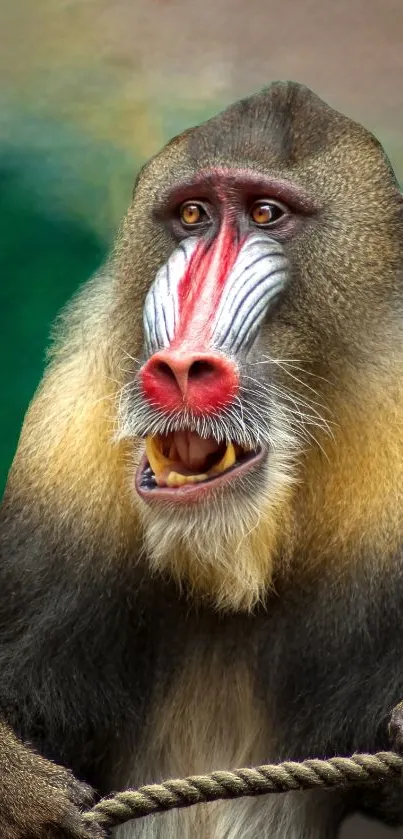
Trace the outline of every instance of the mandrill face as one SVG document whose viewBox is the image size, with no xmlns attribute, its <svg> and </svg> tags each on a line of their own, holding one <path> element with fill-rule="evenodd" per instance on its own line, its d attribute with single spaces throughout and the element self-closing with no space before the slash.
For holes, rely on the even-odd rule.
<svg viewBox="0 0 403 839">
<path fill-rule="evenodd" d="M 258 341 L 259 329 L 269 308 L 274 305 L 287 279 L 287 262 L 282 246 L 268 235 L 254 230 L 254 226 L 269 230 L 283 214 L 283 207 L 275 201 L 263 200 L 253 203 L 243 225 L 225 215 L 214 220 L 214 204 L 206 201 L 184 201 L 178 209 L 184 229 L 199 228 L 199 236 L 190 236 L 182 242 L 159 272 L 147 296 L 144 309 L 144 331 L 148 359 L 139 372 L 140 387 L 145 403 L 164 417 L 161 432 L 146 437 L 146 453 L 137 474 L 136 488 L 145 501 L 164 500 L 175 504 L 207 502 L 212 494 L 249 484 L 249 491 L 262 480 L 262 467 L 268 455 L 269 440 L 268 413 L 262 415 L 259 410 L 259 393 L 253 391 L 253 358 L 259 360 L 259 353 L 253 350 Z"/>
<path fill-rule="evenodd" d="M 172 141 L 141 173 L 121 238 L 119 280 L 121 344 L 137 364 L 125 381 L 120 402 L 118 438 L 132 440 L 137 454 L 131 485 L 141 512 L 148 555 L 153 566 L 173 573 L 181 583 L 212 594 L 217 604 L 248 609 L 263 597 L 271 583 L 275 558 L 292 553 L 292 536 L 302 525 L 313 496 L 324 498 L 330 463 L 334 477 L 338 427 L 343 429 L 343 417 L 361 382 L 362 370 L 387 351 L 401 242 L 400 204 L 394 176 L 376 140 L 362 128 L 331 109 L 304 87 L 290 84 L 277 84 Z"/>
</svg>

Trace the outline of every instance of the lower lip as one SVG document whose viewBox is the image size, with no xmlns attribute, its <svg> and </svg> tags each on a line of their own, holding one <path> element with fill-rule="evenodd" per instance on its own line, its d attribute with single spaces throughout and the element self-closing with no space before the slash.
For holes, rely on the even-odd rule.
<svg viewBox="0 0 403 839">
<path fill-rule="evenodd" d="M 197 502 L 207 497 L 216 490 L 236 481 L 240 477 L 252 471 L 264 461 L 267 455 L 266 450 L 261 449 L 258 453 L 233 467 L 221 474 L 204 482 L 187 484 L 177 487 L 164 487 L 152 489 L 144 489 L 141 485 L 142 474 L 148 463 L 146 455 L 142 457 L 136 473 L 135 487 L 138 494 L 144 501 L 167 501 L 175 503 L 184 503 Z"/>
</svg>

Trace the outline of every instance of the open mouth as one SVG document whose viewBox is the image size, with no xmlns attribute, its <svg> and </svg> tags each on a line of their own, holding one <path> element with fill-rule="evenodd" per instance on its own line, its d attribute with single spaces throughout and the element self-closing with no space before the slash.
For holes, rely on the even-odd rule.
<svg viewBox="0 0 403 839">
<path fill-rule="evenodd" d="M 237 443 L 219 443 L 213 438 L 203 438 L 194 432 L 184 430 L 173 432 L 167 435 L 150 436 L 146 437 L 146 451 L 137 470 L 136 481 L 137 492 L 146 500 L 152 496 L 173 500 L 179 498 L 187 499 L 200 497 L 210 490 L 215 489 L 251 470 L 264 458 L 263 449 L 247 450 Z"/>
</svg>

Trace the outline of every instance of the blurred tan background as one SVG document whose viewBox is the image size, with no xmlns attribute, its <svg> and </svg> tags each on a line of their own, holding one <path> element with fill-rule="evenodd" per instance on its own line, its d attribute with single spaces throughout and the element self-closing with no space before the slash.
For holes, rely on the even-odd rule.
<svg viewBox="0 0 403 839">
<path fill-rule="evenodd" d="M 230 101 L 253 92 L 274 79 L 294 79 L 308 84 L 331 104 L 367 125 L 382 141 L 403 181 L 403 0 L 198 0 L 2 0 L 0 11 L 0 203 L 2 226 L 0 257 L 0 323 L 2 370 L 2 398 L 0 404 L 0 486 L 4 481 L 26 406 L 40 377 L 50 322 L 69 295 L 101 263 L 129 199 L 135 174 L 140 164 L 178 131 L 213 114 Z M 390 834 L 361 821 L 353 821 L 342 837 L 377 839 Z"/>
<path fill-rule="evenodd" d="M 156 151 L 172 133 L 211 114 L 228 102 L 259 89 L 273 79 L 291 78 L 304 82 L 345 113 L 367 124 L 384 142 L 399 172 L 403 175 L 403 154 L 400 141 L 403 129 L 403 0 L 264 0 L 114 0 L 3 0 L 0 9 L 0 100 L 2 114 L 0 139 L 49 146 L 52 140 L 51 127 L 57 125 L 68 146 L 70 132 L 72 164 L 88 184 L 102 184 L 105 198 L 91 222 L 104 234 L 105 228 L 113 230 L 125 207 L 131 189 L 127 171 Z M 112 146 L 116 157 L 105 171 L 98 171 L 99 157 L 106 146 Z M 73 141 L 86 145 L 87 155 L 76 153 Z M 43 139 L 31 136 L 43 122 Z M 68 194 L 62 198 L 67 204 L 76 197 Z M 15 124 L 23 121 L 23 138 Z M 93 143 L 93 156 L 87 153 Z"/>
</svg>

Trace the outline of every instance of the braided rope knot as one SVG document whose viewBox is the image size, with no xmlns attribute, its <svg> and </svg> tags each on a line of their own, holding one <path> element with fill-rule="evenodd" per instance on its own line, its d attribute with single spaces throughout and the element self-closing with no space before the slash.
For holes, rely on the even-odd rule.
<svg viewBox="0 0 403 839">
<path fill-rule="evenodd" d="M 130 820 L 165 811 L 218 800 L 228 800 L 242 797 L 318 788 L 342 788 L 402 779 L 403 757 L 393 752 L 379 752 L 375 754 L 355 754 L 350 757 L 333 757 L 327 760 L 309 759 L 300 762 L 288 761 L 278 764 L 263 765 L 253 768 L 244 768 L 233 771 L 217 771 L 204 775 L 190 776 L 184 779 L 169 780 L 159 784 L 145 785 L 136 790 L 130 789 L 102 799 L 83 817 L 88 825 L 97 824 L 105 828 L 116 826 Z"/>
</svg>

